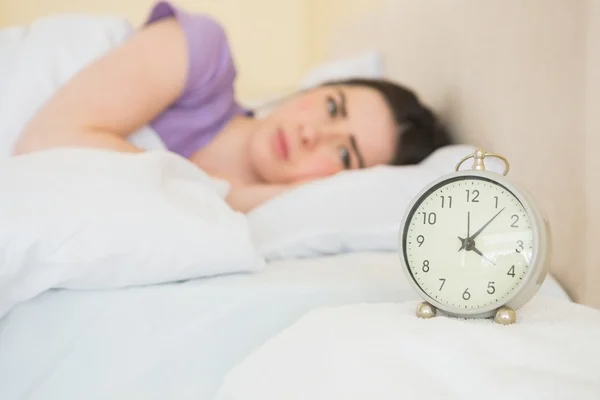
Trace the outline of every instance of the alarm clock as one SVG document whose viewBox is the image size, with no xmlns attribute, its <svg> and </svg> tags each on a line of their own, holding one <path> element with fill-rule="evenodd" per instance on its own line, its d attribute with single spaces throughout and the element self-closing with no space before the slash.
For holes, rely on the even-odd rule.
<svg viewBox="0 0 600 400">
<path fill-rule="evenodd" d="M 401 223 L 399 238 L 399 251 L 402 267 L 410 283 L 423 300 L 417 307 L 416 315 L 422 319 L 436 316 L 438 310 L 451 317 L 468 318 L 493 318 L 496 322 L 506 325 L 516 322 L 516 311 L 530 300 L 537 292 L 545 279 L 551 254 L 550 227 L 539 206 L 528 192 L 506 178 L 510 167 L 507 159 L 500 155 L 478 149 L 458 162 L 454 171 L 430 183 L 412 200 Z M 485 162 L 490 158 L 500 160 L 504 167 L 504 172 L 495 172 L 486 168 Z M 473 159 L 472 169 L 461 169 L 462 164 Z"/>
</svg>

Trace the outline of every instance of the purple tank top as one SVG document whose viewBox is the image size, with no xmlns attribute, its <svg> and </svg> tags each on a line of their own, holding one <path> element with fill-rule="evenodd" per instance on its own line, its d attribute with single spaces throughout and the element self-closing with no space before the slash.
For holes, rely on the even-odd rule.
<svg viewBox="0 0 600 400">
<path fill-rule="evenodd" d="M 159 2 L 153 8 L 146 24 L 168 17 L 175 17 L 181 25 L 186 37 L 190 63 L 184 91 L 175 103 L 153 120 L 150 125 L 162 140 L 167 149 L 188 158 L 196 151 L 211 141 L 222 128 L 236 115 L 242 113 L 251 115 L 250 111 L 241 107 L 235 99 L 234 86 L 236 71 L 226 34 L 221 25 L 209 16 L 201 14 L 191 14 L 177 8 L 168 2 Z"/>
</svg>

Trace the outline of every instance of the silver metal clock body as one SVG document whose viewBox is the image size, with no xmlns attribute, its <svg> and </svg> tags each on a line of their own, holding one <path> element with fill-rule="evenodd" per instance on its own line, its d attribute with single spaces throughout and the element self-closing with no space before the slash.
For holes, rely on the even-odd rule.
<svg viewBox="0 0 600 400">
<path fill-rule="evenodd" d="M 494 316 L 499 308 L 518 309 L 528 302 L 538 291 L 546 276 L 551 254 L 550 230 L 547 221 L 532 196 L 500 174 L 483 170 L 467 170 L 450 173 L 430 183 L 411 202 L 401 224 L 399 238 L 399 253 L 402 267 L 409 282 L 423 300 L 453 317 L 486 318 Z"/>
</svg>

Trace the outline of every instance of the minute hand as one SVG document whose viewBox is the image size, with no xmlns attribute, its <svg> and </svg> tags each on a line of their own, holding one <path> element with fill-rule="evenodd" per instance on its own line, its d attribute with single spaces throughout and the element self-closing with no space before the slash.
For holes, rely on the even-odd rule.
<svg viewBox="0 0 600 400">
<path fill-rule="evenodd" d="M 474 240 L 490 223 L 506 208 L 504 208 L 501 210 L 476 232 L 468 239 Z"/>
</svg>

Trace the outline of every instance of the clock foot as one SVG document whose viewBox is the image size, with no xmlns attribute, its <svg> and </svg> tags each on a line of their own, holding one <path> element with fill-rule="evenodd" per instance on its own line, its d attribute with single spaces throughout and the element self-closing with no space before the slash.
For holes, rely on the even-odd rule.
<svg viewBox="0 0 600 400">
<path fill-rule="evenodd" d="M 430 304 L 426 302 L 421 302 L 417 307 L 416 313 L 417 317 L 427 319 L 431 318 L 436 316 L 436 308 Z"/>
<path fill-rule="evenodd" d="M 496 311 L 495 318 L 495 322 L 504 325 L 509 325 L 515 323 L 517 319 L 515 310 L 511 308 L 507 307 L 501 307 Z"/>
</svg>

